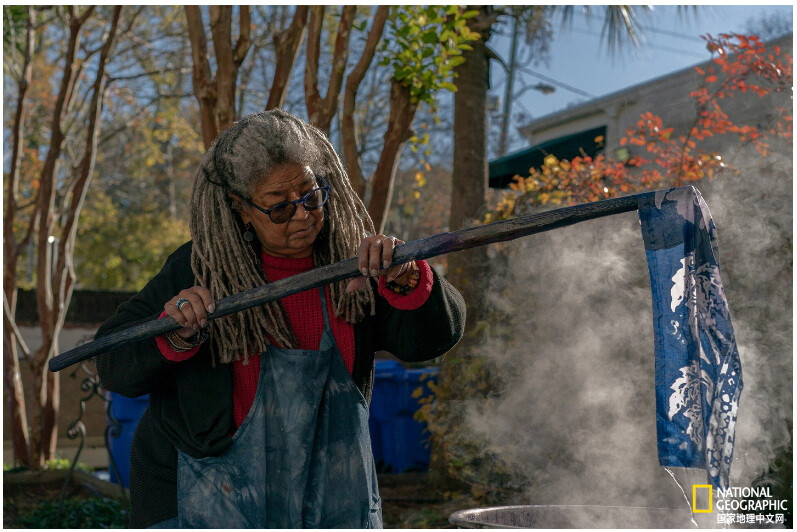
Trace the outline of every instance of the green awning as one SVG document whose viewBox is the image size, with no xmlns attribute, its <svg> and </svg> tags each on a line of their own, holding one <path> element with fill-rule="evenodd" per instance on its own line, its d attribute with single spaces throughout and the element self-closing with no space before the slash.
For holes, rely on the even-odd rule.
<svg viewBox="0 0 797 532">
<path fill-rule="evenodd" d="M 606 135 L 606 126 L 601 126 L 593 129 L 547 141 L 532 147 L 497 159 L 489 163 L 489 186 L 493 188 L 506 188 L 511 184 L 515 175 L 528 176 L 530 168 L 543 166 L 544 158 L 551 153 L 559 159 L 571 159 L 584 153 L 593 157 L 602 149 L 595 143 L 595 137 Z"/>
</svg>

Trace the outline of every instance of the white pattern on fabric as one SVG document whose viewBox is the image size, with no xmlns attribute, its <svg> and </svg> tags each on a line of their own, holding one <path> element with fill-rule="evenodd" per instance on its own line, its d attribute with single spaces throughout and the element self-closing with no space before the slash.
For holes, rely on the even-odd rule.
<svg viewBox="0 0 797 532">
<path fill-rule="evenodd" d="M 657 424 L 660 463 L 665 466 L 700 467 L 707 470 L 709 480 L 715 487 L 727 487 L 733 454 L 734 434 L 739 398 L 742 388 L 741 365 L 728 306 L 721 279 L 716 230 L 707 205 L 698 191 L 692 186 L 659 191 L 640 202 L 639 214 L 651 281 L 653 304 L 656 370 Z"/>
</svg>

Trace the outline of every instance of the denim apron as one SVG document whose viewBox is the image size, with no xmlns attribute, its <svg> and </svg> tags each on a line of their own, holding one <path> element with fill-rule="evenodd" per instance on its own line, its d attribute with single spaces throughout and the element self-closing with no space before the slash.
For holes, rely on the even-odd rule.
<svg viewBox="0 0 797 532">
<path fill-rule="evenodd" d="M 344 364 L 331 331 L 324 289 L 320 288 L 324 327 L 319 350 L 281 349 L 271 346 L 261 355 L 258 387 L 252 408 L 234 435 L 231 447 L 222 456 L 197 459 L 178 451 L 178 520 L 180 528 L 382 528 L 381 507 L 368 427 L 368 406 Z"/>
</svg>

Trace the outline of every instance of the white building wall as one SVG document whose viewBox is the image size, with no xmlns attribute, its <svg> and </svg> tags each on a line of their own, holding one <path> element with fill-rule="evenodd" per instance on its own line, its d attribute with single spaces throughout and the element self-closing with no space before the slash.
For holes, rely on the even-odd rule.
<svg viewBox="0 0 797 532">
<path fill-rule="evenodd" d="M 689 94 L 700 87 L 703 77 L 692 67 L 597 99 L 565 110 L 541 117 L 520 128 L 520 133 L 526 137 L 530 146 L 604 125 L 607 127 L 606 142 L 607 154 L 617 148 L 626 130 L 634 127 L 641 114 L 648 111 L 661 117 L 665 127 L 675 127 L 675 136 L 688 132 L 697 116 L 696 100 Z M 722 100 L 723 110 L 729 114 L 731 120 L 741 124 L 751 124 L 763 128 L 771 126 L 778 106 L 792 109 L 791 92 L 784 92 L 762 98 L 749 93 Z M 732 133 L 704 141 L 701 145 L 704 149 L 728 152 L 729 143 L 740 144 Z M 792 53 L 792 43 L 790 35 L 774 42 L 786 52 Z M 705 68 L 713 64 L 709 62 L 698 66 Z M 719 84 L 710 84 L 708 88 L 717 87 Z"/>
</svg>

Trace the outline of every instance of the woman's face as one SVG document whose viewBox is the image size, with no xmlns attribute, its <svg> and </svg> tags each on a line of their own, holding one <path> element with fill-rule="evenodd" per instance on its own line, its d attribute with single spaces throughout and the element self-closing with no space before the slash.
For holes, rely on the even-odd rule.
<svg viewBox="0 0 797 532">
<path fill-rule="evenodd" d="M 241 216 L 245 224 L 251 223 L 262 246 L 263 251 L 273 256 L 297 258 L 311 256 L 314 242 L 324 223 L 323 208 L 307 211 L 302 203 L 297 203 L 295 213 L 287 223 L 273 223 L 268 215 L 248 205 L 244 204 Z M 255 187 L 252 193 L 251 201 L 266 210 L 281 202 L 297 200 L 314 188 L 318 186 L 314 175 L 310 168 L 296 163 L 284 163 L 265 176 Z"/>
</svg>

